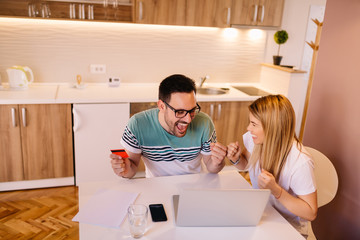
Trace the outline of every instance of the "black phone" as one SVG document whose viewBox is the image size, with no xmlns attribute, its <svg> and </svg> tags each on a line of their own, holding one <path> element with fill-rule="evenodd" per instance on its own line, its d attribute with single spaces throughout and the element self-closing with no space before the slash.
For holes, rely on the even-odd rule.
<svg viewBox="0 0 360 240">
<path fill-rule="evenodd" d="M 163 204 L 150 204 L 149 207 L 153 223 L 154 222 L 167 221 L 167 217 L 164 209 Z"/>
</svg>

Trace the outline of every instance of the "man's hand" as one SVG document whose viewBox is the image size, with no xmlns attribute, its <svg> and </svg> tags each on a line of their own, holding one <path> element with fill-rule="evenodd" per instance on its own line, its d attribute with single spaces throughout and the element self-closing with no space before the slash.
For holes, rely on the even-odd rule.
<svg viewBox="0 0 360 240">
<path fill-rule="evenodd" d="M 127 158 L 123 159 L 121 156 L 114 154 L 110 154 L 111 162 L 112 167 L 115 174 L 122 177 L 126 177 L 126 175 L 128 172 L 130 168 L 131 164 L 130 160 Z"/>
<path fill-rule="evenodd" d="M 218 142 L 214 143 L 212 143 L 210 144 L 211 154 L 211 158 L 214 165 L 220 165 L 224 164 L 224 159 L 227 153 L 227 147 Z"/>
</svg>

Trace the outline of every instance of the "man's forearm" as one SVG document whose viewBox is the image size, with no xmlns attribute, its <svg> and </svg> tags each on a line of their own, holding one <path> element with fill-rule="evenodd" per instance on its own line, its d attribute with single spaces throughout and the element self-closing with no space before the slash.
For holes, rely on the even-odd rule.
<svg viewBox="0 0 360 240">
<path fill-rule="evenodd" d="M 217 173 L 222 170 L 225 165 L 225 163 L 224 159 L 220 162 L 219 160 L 212 156 L 211 156 L 207 164 L 206 163 L 207 169 L 208 171 L 212 173 Z"/>
</svg>

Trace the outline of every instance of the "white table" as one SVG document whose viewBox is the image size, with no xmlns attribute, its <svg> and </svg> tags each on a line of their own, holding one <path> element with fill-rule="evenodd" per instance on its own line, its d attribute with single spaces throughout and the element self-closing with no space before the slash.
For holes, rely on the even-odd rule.
<svg viewBox="0 0 360 240">
<path fill-rule="evenodd" d="M 224 239 L 228 240 L 233 239 L 274 239 L 278 240 L 283 239 L 302 240 L 304 239 L 275 209 L 268 205 L 259 223 L 256 227 L 175 227 L 172 201 L 172 195 L 179 194 L 180 189 L 185 188 L 220 188 L 224 189 L 245 188 L 251 188 L 247 181 L 236 171 L 222 171 L 218 174 L 213 174 L 207 173 L 175 176 L 151 178 L 129 179 L 121 179 L 114 181 L 82 183 L 79 187 L 79 205 L 80 209 L 95 192 L 101 188 L 107 188 L 125 191 L 131 191 L 140 193 L 139 197 L 134 202 L 147 205 L 154 203 L 163 203 L 168 218 L 168 222 L 152 222 L 149 214 L 147 231 L 142 239 L 171 240 L 215 240 Z M 129 232 L 128 222 L 125 220 L 119 229 L 101 227 L 99 226 L 80 223 L 80 239 L 86 240 L 99 239 L 104 239 L 108 240 L 115 239 L 132 239 Z M 218 204 L 227 204 L 225 202 Z"/>
</svg>

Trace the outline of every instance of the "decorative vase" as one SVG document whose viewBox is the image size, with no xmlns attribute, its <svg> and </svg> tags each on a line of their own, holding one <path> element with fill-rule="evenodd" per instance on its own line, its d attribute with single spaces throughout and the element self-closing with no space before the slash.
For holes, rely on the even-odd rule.
<svg viewBox="0 0 360 240">
<path fill-rule="evenodd" d="M 282 58 L 282 56 L 274 55 L 273 58 L 273 64 L 276 65 L 280 65 Z"/>
</svg>

